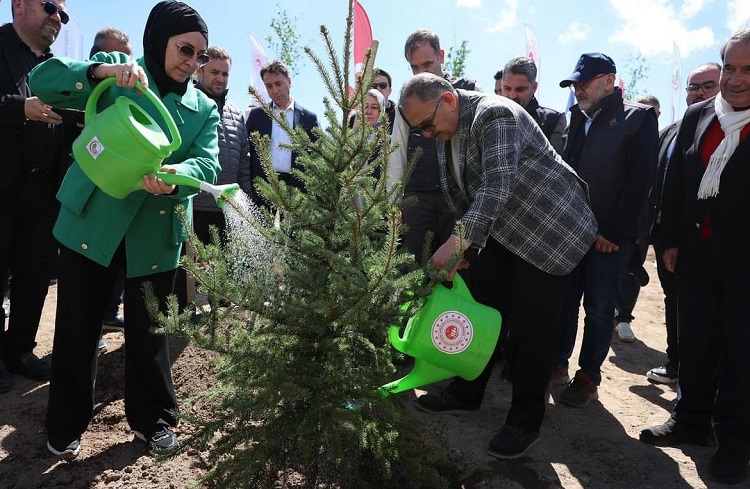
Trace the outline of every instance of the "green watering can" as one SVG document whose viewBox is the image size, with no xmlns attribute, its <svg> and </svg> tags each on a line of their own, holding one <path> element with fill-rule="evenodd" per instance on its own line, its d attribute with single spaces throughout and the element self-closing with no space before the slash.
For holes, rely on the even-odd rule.
<svg viewBox="0 0 750 489">
<path fill-rule="evenodd" d="M 456 275 L 451 289 L 440 284 L 435 287 L 422 308 L 408 321 L 402 337 L 398 326 L 390 326 L 390 340 L 395 349 L 415 358 L 413 370 L 403 378 L 381 386 L 380 391 L 386 396 L 457 376 L 470 380 L 476 379 L 484 369 L 492 356 L 499 336 L 501 325 L 501 316 L 498 311 L 475 301 L 460 276 Z"/>
<path fill-rule="evenodd" d="M 220 207 L 240 188 L 237 184 L 216 186 L 187 175 L 173 174 L 159 171 L 163 160 L 183 144 L 175 122 L 161 100 L 149 89 L 144 89 L 138 82 L 137 87 L 156 108 L 166 123 L 171 141 L 166 136 L 157 122 L 134 101 L 124 96 L 119 96 L 112 105 L 97 114 L 97 103 L 102 92 L 116 81 L 114 76 L 101 81 L 90 94 L 85 111 L 85 125 L 80 136 L 73 143 L 73 153 L 76 161 L 88 178 L 106 194 L 118 199 L 123 199 L 133 192 L 142 189 L 142 176 L 152 173 L 169 185 L 183 185 L 201 189 L 212 194 Z"/>
</svg>

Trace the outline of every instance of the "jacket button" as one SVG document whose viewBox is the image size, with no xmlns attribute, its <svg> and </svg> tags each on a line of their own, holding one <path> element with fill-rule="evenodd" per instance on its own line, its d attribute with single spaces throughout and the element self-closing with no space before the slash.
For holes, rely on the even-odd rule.
<svg viewBox="0 0 750 489">
<path fill-rule="evenodd" d="M 82 242 L 81 247 L 83 250 L 87 250 L 88 248 L 88 247 L 87 243 L 83 243 Z"/>
<path fill-rule="evenodd" d="M 152 270 L 156 270 L 158 269 L 158 265 L 157 264 L 153 264 L 151 267 Z"/>
<path fill-rule="evenodd" d="M 166 213 L 167 212 L 163 209 L 162 208 L 159 212 L 160 215 L 165 215 Z"/>
<path fill-rule="evenodd" d="M 82 90 L 83 88 L 83 83 L 79 82 L 76 82 L 75 87 L 78 90 Z"/>
<path fill-rule="evenodd" d="M 700 229 L 701 228 L 701 224 L 698 222 L 696 222 L 695 225 L 696 229 Z"/>
</svg>

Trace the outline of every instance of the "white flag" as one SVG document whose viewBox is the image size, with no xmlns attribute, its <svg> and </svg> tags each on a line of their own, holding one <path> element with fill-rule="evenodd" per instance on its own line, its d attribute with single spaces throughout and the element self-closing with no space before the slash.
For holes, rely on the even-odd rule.
<svg viewBox="0 0 750 489">
<path fill-rule="evenodd" d="M 681 58 L 677 44 L 673 41 L 673 46 L 674 56 L 672 70 L 672 122 L 675 122 L 680 114 L 681 92 L 680 88 L 681 82 Z"/>
<path fill-rule="evenodd" d="M 63 26 L 56 40 L 51 46 L 51 50 L 54 55 L 71 58 L 77 60 L 84 60 L 83 35 L 79 22 L 71 15 L 68 23 Z"/>
<path fill-rule="evenodd" d="M 262 79 L 260 75 L 260 71 L 263 65 L 266 64 L 266 54 L 262 44 L 252 35 L 248 35 L 249 39 L 251 54 L 251 62 L 250 85 L 256 89 L 261 99 L 267 102 L 270 100 Z M 259 105 L 256 99 L 251 97 L 251 105 Z"/>
</svg>

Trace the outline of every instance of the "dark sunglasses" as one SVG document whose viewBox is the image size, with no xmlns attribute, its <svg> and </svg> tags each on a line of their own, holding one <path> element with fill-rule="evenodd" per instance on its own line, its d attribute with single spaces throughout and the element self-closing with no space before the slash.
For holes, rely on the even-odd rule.
<svg viewBox="0 0 750 489">
<path fill-rule="evenodd" d="M 371 86 L 371 88 L 376 89 L 387 89 L 388 87 L 388 83 L 386 82 L 379 82 L 377 83 L 373 83 Z"/>
<path fill-rule="evenodd" d="M 44 1 L 46 2 L 41 2 L 44 10 L 47 15 L 52 16 L 58 13 L 62 24 L 67 24 L 69 20 L 69 16 L 64 10 L 60 8 L 55 4 L 49 1 Z"/>
<path fill-rule="evenodd" d="M 200 67 L 205 66 L 210 60 L 210 58 L 206 52 L 201 53 L 197 54 L 195 50 L 192 46 L 185 44 L 181 45 L 177 44 L 178 51 L 181 57 L 185 60 L 190 60 L 195 57 Z"/>
</svg>

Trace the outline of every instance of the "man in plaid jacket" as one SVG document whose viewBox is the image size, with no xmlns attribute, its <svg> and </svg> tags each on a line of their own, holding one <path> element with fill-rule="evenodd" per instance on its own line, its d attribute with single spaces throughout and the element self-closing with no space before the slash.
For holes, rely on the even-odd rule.
<svg viewBox="0 0 750 489">
<path fill-rule="evenodd" d="M 461 255 L 469 246 L 481 249 L 472 274 L 470 289 L 478 301 L 497 308 L 504 315 L 504 325 L 510 332 L 505 374 L 513 386 L 513 398 L 504 426 L 490 442 L 488 454 L 508 460 L 522 455 L 537 441 L 546 403 L 545 393 L 553 358 L 566 276 L 579 262 L 593 243 L 597 232 L 596 221 L 589 207 L 586 185 L 553 149 L 537 124 L 522 107 L 506 98 L 454 89 L 445 79 L 426 73 L 415 76 L 404 85 L 399 99 L 405 121 L 425 135 L 437 139 L 441 188 L 454 215 L 460 222 L 452 236 L 445 241 L 430 259 L 430 264 L 443 270 L 455 254 Z M 436 413 L 460 410 L 478 410 L 494 364 L 494 358 L 475 381 L 457 379 L 440 395 L 424 395 L 417 400 L 417 407 L 424 411 Z M 463 263 L 459 260 L 451 274 Z"/>
</svg>

